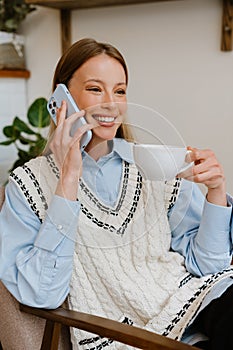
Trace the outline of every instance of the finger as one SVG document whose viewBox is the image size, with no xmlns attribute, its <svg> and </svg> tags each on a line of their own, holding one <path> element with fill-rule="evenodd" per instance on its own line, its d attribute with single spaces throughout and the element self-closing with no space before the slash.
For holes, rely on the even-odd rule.
<svg viewBox="0 0 233 350">
<path fill-rule="evenodd" d="M 66 115 L 67 105 L 65 100 L 63 100 L 61 104 L 61 107 L 59 108 L 57 108 L 56 114 L 56 118 L 57 126 L 61 125 L 64 121 L 66 117 Z"/>
<path fill-rule="evenodd" d="M 77 120 L 78 119 L 84 116 L 85 114 L 85 110 L 80 110 L 82 111 L 79 111 L 75 113 L 74 113 L 67 118 L 66 121 L 67 124 L 71 124 Z"/>
<path fill-rule="evenodd" d="M 211 157 L 213 158 L 207 158 L 206 160 L 199 164 L 194 166 L 193 172 L 194 176 L 198 176 L 200 174 L 211 172 L 212 176 L 214 177 L 215 175 L 224 177 L 223 169 L 222 167 L 215 157 Z"/>
<path fill-rule="evenodd" d="M 83 110 L 73 114 L 67 118 L 64 122 L 63 129 L 63 135 L 67 137 L 70 137 L 70 132 L 73 125 L 76 121 L 85 115 L 85 111 Z"/>
<path fill-rule="evenodd" d="M 209 169 L 217 167 L 217 163 L 212 159 L 208 158 L 204 160 L 203 160 L 200 162 L 196 162 L 194 167 L 193 170 L 193 174 L 196 175 L 200 173 L 202 173 L 208 171 Z"/>
<path fill-rule="evenodd" d="M 203 174 L 199 174 L 199 175 L 194 177 L 192 181 L 196 183 L 203 184 L 207 186 L 208 187 L 213 187 L 211 188 L 217 187 L 219 183 L 222 179 L 222 176 L 218 175 L 220 176 L 214 175 L 216 176 L 209 176 L 209 175 L 205 173 Z"/>
<path fill-rule="evenodd" d="M 77 129 L 72 138 L 73 142 L 76 142 L 77 140 L 81 141 L 80 140 L 85 133 L 89 130 L 93 129 L 95 126 L 92 124 L 85 124 L 83 125 L 79 128 Z"/>
<path fill-rule="evenodd" d="M 187 149 L 188 150 L 192 152 L 189 152 L 188 157 L 189 157 L 189 161 L 195 163 L 193 164 L 197 164 L 201 162 L 200 156 L 199 154 L 199 150 L 196 148 L 195 148 L 188 146 Z"/>
<path fill-rule="evenodd" d="M 77 130 L 73 137 L 72 137 L 69 135 L 68 147 L 65 147 L 69 150 L 67 151 L 68 153 L 70 149 L 74 147 L 75 149 L 76 147 L 80 148 L 80 141 L 83 135 L 89 128 L 89 126 L 83 125 Z M 67 137 L 64 137 L 63 139 L 67 146 Z"/>
<path fill-rule="evenodd" d="M 94 127 L 93 126 L 92 124 L 84 124 L 84 128 L 80 127 L 77 131 L 75 137 L 71 137 L 70 134 L 71 127 L 74 121 L 77 120 L 77 116 L 79 118 L 83 116 L 85 112 L 84 111 L 80 111 L 80 112 L 74 114 L 70 117 L 64 122 L 59 125 L 56 129 L 51 142 L 51 148 L 54 152 L 55 149 L 60 149 L 60 153 L 70 147 L 70 143 L 72 143 L 76 142 L 76 139 L 80 139 L 83 134 L 84 133 L 88 130 Z"/>
<path fill-rule="evenodd" d="M 190 157 L 190 158 L 196 165 L 201 163 L 205 161 L 206 159 L 210 158 L 214 158 L 216 159 L 215 155 L 213 151 L 209 149 L 205 149 L 203 150 L 195 148 L 189 146 L 189 147 L 186 148 L 189 150 L 191 150 Z"/>
<path fill-rule="evenodd" d="M 198 183 L 202 183 L 208 186 L 209 183 L 213 183 L 213 184 L 220 179 L 224 177 L 223 176 L 222 172 L 218 171 L 218 169 L 212 168 L 201 173 L 193 174 L 193 175 L 188 177 L 187 180 L 192 181 Z"/>
<path fill-rule="evenodd" d="M 193 170 L 194 166 L 189 165 L 191 166 L 189 167 L 185 170 L 177 174 L 177 177 L 182 177 L 180 178 L 188 179 L 193 176 Z"/>
</svg>

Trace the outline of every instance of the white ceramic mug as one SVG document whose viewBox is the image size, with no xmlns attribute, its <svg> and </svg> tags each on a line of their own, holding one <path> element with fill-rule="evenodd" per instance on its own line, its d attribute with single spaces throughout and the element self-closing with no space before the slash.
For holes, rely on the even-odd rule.
<svg viewBox="0 0 233 350">
<path fill-rule="evenodd" d="M 170 180 L 176 177 L 177 174 L 183 172 L 189 168 L 193 164 L 187 161 L 187 154 L 191 152 L 184 147 L 173 146 L 165 145 L 143 144 L 134 144 L 133 149 L 134 161 L 142 176 L 146 179 L 154 181 L 161 181 Z"/>
</svg>

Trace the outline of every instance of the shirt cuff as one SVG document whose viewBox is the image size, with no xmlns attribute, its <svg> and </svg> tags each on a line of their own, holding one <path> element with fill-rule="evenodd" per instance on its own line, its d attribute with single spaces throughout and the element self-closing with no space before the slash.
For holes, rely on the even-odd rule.
<svg viewBox="0 0 233 350">
<path fill-rule="evenodd" d="M 80 207 L 80 203 L 77 201 L 71 201 L 59 196 L 54 195 L 49 205 L 44 222 L 42 224 L 38 235 L 35 241 L 34 246 L 50 251 L 54 251 L 58 246 L 65 238 L 70 241 L 70 243 L 73 247 L 77 230 L 78 222 Z M 65 253 L 63 250 L 63 256 Z"/>
<path fill-rule="evenodd" d="M 200 225 L 197 239 L 197 243 L 203 248 L 208 251 L 212 252 L 221 253 L 229 253 L 230 230 L 231 224 L 232 206 L 221 206 L 215 205 L 205 200 L 202 217 Z"/>
</svg>

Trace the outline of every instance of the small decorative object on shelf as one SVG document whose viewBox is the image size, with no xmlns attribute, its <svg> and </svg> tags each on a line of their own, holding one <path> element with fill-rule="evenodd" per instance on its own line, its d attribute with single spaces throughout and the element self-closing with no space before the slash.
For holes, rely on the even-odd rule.
<svg viewBox="0 0 233 350">
<path fill-rule="evenodd" d="M 18 35 L 14 33 L 10 33 L 2 31 L 0 31 L 0 69 L 25 69 L 24 44 L 24 38 L 22 35 Z"/>
<path fill-rule="evenodd" d="M 25 3 L 24 0 L 0 0 L 0 69 L 25 69 L 24 44 L 24 37 L 17 33 L 20 24 L 25 18 L 27 14 L 35 10 L 33 6 Z"/>
</svg>

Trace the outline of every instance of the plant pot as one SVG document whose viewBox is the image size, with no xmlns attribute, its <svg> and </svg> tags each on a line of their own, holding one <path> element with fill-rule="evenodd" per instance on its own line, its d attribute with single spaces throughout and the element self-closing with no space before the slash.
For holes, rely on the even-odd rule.
<svg viewBox="0 0 233 350">
<path fill-rule="evenodd" d="M 2 31 L 0 31 L 0 69 L 22 69 L 22 70 L 26 69 L 25 65 L 24 46 L 24 36 L 13 33 L 10 33 Z"/>
</svg>

